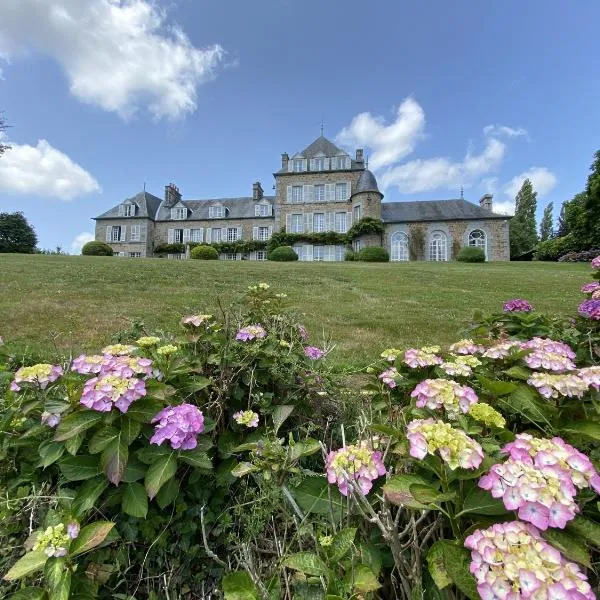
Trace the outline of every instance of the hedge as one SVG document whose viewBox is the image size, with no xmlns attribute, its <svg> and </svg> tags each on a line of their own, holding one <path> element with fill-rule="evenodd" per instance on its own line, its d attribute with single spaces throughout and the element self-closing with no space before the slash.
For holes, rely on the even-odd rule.
<svg viewBox="0 0 600 600">
<path fill-rule="evenodd" d="M 268 260 L 281 262 L 290 261 L 298 261 L 298 256 L 291 246 L 280 246 L 271 251 L 268 255 Z"/>
<path fill-rule="evenodd" d="M 111 246 L 103 242 L 99 241 L 90 241 L 83 246 L 81 251 L 82 255 L 91 256 L 113 256 L 113 250 Z"/>
<path fill-rule="evenodd" d="M 484 249 L 477 247 L 468 246 L 461 249 L 456 256 L 456 260 L 460 262 L 477 263 L 483 263 L 486 259 Z"/>
<path fill-rule="evenodd" d="M 389 254 L 385 248 L 374 246 L 371 247 L 366 247 L 362 249 L 358 252 L 356 256 L 356 260 L 360 261 L 371 262 L 389 262 Z"/>
</svg>

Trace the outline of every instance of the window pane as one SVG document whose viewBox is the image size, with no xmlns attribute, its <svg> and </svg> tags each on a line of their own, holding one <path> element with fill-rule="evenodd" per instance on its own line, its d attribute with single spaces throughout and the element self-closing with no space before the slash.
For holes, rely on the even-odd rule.
<svg viewBox="0 0 600 600">
<path fill-rule="evenodd" d="M 335 214 L 335 231 L 339 233 L 346 233 L 347 229 L 346 220 L 346 216 L 347 218 L 346 212 L 339 212 Z"/>
<path fill-rule="evenodd" d="M 314 213 L 313 218 L 313 231 L 316 232 L 323 232 L 324 230 L 324 221 L 325 217 L 324 213 Z"/>
<path fill-rule="evenodd" d="M 293 186 L 292 189 L 292 201 L 296 203 L 299 203 L 303 201 L 303 187 L 301 186 Z"/>
<path fill-rule="evenodd" d="M 324 259 L 324 246 L 320 245 L 317 245 L 313 246 L 313 260 L 316 261 L 323 261 Z"/>
<path fill-rule="evenodd" d="M 347 184 L 345 183 L 340 183 L 336 184 L 336 200 L 338 201 L 342 201 L 347 199 Z"/>
<path fill-rule="evenodd" d="M 221 229 L 219 228 L 213 228 L 211 233 L 212 233 L 211 237 L 212 243 L 220 243 L 221 241 Z"/>
<path fill-rule="evenodd" d="M 321 184 L 314 185 L 314 189 L 315 201 L 325 201 L 325 185 Z"/>
</svg>

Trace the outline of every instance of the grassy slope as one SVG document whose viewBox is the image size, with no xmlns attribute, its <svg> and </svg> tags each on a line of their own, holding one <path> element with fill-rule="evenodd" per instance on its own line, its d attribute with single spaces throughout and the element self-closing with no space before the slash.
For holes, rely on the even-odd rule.
<svg viewBox="0 0 600 600">
<path fill-rule="evenodd" d="M 250 284 L 263 281 L 288 294 L 292 308 L 305 315 L 304 320 L 312 333 L 312 342 L 321 343 L 324 335 L 330 335 L 337 345 L 335 356 L 338 361 L 361 364 L 385 347 L 452 342 L 475 309 L 486 311 L 498 310 L 506 298 L 524 297 L 534 304 L 538 310 L 574 314 L 580 297 L 578 287 L 589 279 L 589 266 L 546 263 L 492 263 L 486 264 L 436 263 L 370 264 L 348 263 L 281 263 L 174 261 L 150 259 L 0 255 L 0 336 L 41 350 L 56 346 L 62 349 L 91 350 L 106 342 L 114 331 L 127 328 L 132 318 L 141 318 L 150 329 L 175 327 L 182 313 L 214 311 L 219 296 L 226 302 Z"/>
</svg>

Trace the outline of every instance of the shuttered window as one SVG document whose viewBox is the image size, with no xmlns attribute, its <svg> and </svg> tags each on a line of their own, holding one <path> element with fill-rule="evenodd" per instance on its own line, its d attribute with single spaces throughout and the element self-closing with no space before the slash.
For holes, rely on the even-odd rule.
<svg viewBox="0 0 600 600">
<path fill-rule="evenodd" d="M 224 218 L 225 216 L 225 208 L 222 206 L 212 206 L 210 207 L 209 208 L 209 218 Z"/>
<path fill-rule="evenodd" d="M 234 241 L 238 241 L 239 240 L 241 236 L 239 234 L 239 228 L 235 227 L 231 228 L 227 228 L 227 241 L 229 242 Z"/>
<path fill-rule="evenodd" d="M 292 202 L 295 203 L 302 203 L 303 201 L 303 186 L 292 186 Z"/>
<path fill-rule="evenodd" d="M 295 159 L 294 158 L 293 163 L 294 172 L 302 172 L 303 170 L 303 165 L 304 161 L 301 159 Z"/>
<path fill-rule="evenodd" d="M 212 228 L 211 233 L 211 243 L 219 243 L 222 241 L 221 236 L 221 228 Z"/>
<path fill-rule="evenodd" d="M 335 231 L 338 233 L 347 233 L 347 212 L 335 212 Z"/>
<path fill-rule="evenodd" d="M 139 225 L 132 225 L 130 228 L 130 241 L 134 242 L 135 241 L 140 241 L 141 239 L 141 226 Z"/>
<path fill-rule="evenodd" d="M 190 232 L 190 241 L 193 242 L 203 242 L 203 234 L 204 230 L 203 228 L 199 228 L 197 229 L 191 229 Z"/>
<path fill-rule="evenodd" d="M 110 239 L 111 242 L 117 242 L 121 241 L 121 236 L 122 230 L 121 226 L 112 226 L 111 230 Z"/>
<path fill-rule="evenodd" d="M 354 206 L 353 211 L 353 219 L 355 223 L 361 218 L 361 204 Z"/>
<path fill-rule="evenodd" d="M 343 201 L 348 199 L 348 184 L 344 182 L 345 183 L 337 183 L 335 186 L 335 197 L 336 201 Z"/>
<path fill-rule="evenodd" d="M 313 261 L 323 261 L 325 256 L 324 246 L 320 245 L 316 245 L 314 246 L 313 247 Z"/>
<path fill-rule="evenodd" d="M 314 185 L 314 198 L 315 202 L 324 202 L 325 200 L 325 185 L 323 184 L 318 184 Z"/>
<path fill-rule="evenodd" d="M 174 229 L 174 243 L 183 243 L 184 241 L 184 230 L 182 229 Z"/>
</svg>

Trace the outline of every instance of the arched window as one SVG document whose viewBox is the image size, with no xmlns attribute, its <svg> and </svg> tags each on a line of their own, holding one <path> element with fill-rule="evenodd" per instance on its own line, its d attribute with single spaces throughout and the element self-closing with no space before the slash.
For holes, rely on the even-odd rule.
<svg viewBox="0 0 600 600">
<path fill-rule="evenodd" d="M 398 230 L 391 237 L 391 261 L 409 261 L 409 239 L 407 234 Z"/>
<path fill-rule="evenodd" d="M 477 247 L 483 249 L 487 260 L 487 240 L 486 235 L 484 231 L 480 229 L 475 229 L 470 232 L 468 238 L 468 245 L 473 247 Z"/>
<path fill-rule="evenodd" d="M 429 246 L 429 261 L 448 261 L 447 252 L 447 237 L 445 233 L 441 231 L 433 231 L 430 237 Z"/>
</svg>

